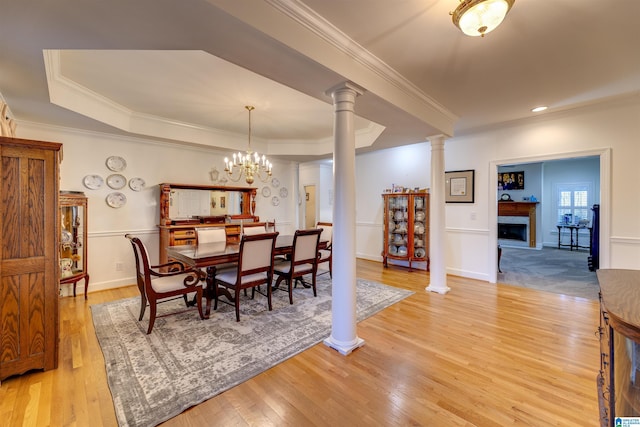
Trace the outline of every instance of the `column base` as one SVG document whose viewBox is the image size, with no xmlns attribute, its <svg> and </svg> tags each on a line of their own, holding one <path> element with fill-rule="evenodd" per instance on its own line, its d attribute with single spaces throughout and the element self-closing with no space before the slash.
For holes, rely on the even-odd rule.
<svg viewBox="0 0 640 427">
<path fill-rule="evenodd" d="M 354 350 L 364 345 L 365 341 L 357 336 L 354 341 L 350 342 L 341 342 L 336 340 L 331 336 L 323 341 L 324 344 L 336 350 L 343 355 L 348 355 Z"/>
<path fill-rule="evenodd" d="M 447 286 L 441 287 L 430 285 L 426 287 L 425 290 L 429 292 L 435 292 L 440 294 L 444 294 L 448 293 L 451 289 L 448 287 Z"/>
</svg>

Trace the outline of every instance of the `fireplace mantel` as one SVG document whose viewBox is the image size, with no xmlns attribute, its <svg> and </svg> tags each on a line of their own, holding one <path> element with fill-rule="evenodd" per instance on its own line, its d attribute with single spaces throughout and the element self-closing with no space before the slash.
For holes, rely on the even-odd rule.
<svg viewBox="0 0 640 427">
<path fill-rule="evenodd" d="M 526 202 L 500 201 L 498 204 L 498 216 L 524 216 L 529 218 L 529 247 L 536 247 L 536 210 L 538 202 Z"/>
</svg>

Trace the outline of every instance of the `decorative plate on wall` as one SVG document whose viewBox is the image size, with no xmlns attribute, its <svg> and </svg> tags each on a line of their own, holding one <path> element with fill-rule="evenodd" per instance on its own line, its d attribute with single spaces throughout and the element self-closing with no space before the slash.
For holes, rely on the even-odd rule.
<svg viewBox="0 0 640 427">
<path fill-rule="evenodd" d="M 115 189 L 120 189 L 126 186 L 127 180 L 123 175 L 119 174 L 112 174 L 107 177 L 107 184 L 110 188 Z"/>
<path fill-rule="evenodd" d="M 281 198 L 286 198 L 288 195 L 288 191 L 286 187 L 282 187 L 279 192 Z"/>
<path fill-rule="evenodd" d="M 271 200 L 272 205 L 274 206 L 278 206 L 280 204 L 280 200 L 277 196 L 273 196 Z"/>
<path fill-rule="evenodd" d="M 119 208 L 125 205 L 127 201 L 126 197 L 123 193 L 119 192 L 113 192 L 106 196 L 106 202 L 110 207 L 115 208 Z"/>
<path fill-rule="evenodd" d="M 140 191 L 144 189 L 146 184 L 144 180 L 142 178 L 136 177 L 137 178 L 132 178 L 129 182 L 129 187 L 134 191 Z"/>
<path fill-rule="evenodd" d="M 271 191 L 269 187 L 267 186 L 266 186 L 262 188 L 261 192 L 263 197 L 267 198 L 271 196 Z"/>
<path fill-rule="evenodd" d="M 275 188 L 279 187 L 280 183 L 279 179 L 275 178 L 273 178 L 271 182 L 272 186 Z"/>
<path fill-rule="evenodd" d="M 93 190 L 95 190 L 101 188 L 104 183 L 104 182 L 103 178 L 99 175 L 91 174 L 93 175 L 86 175 L 83 179 L 83 185 L 87 188 Z"/>
<path fill-rule="evenodd" d="M 116 172 L 120 172 L 124 170 L 126 168 L 127 164 L 124 158 L 123 158 L 119 156 L 111 156 L 106 159 L 106 165 L 109 170 Z"/>
</svg>

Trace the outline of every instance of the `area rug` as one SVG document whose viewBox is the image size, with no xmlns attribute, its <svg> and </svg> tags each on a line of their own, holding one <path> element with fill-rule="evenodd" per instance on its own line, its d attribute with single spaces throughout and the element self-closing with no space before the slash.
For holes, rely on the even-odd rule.
<svg viewBox="0 0 640 427">
<path fill-rule="evenodd" d="M 242 296 L 240 322 L 235 321 L 234 307 L 221 303 L 216 312 L 212 311 L 210 319 L 200 320 L 195 309 L 179 314 L 158 318 L 151 334 L 147 336 L 148 315 L 139 323 L 139 298 L 132 298 L 91 306 L 94 325 L 105 360 L 108 381 L 119 426 L 154 426 L 175 416 L 187 409 L 239 384 L 322 341 L 331 334 L 331 280 L 327 277 L 317 281 L 318 296 L 314 298 L 312 289 L 294 288 L 294 305 L 289 305 L 287 292 L 276 291 L 273 295 L 273 311 L 268 312 L 266 297 L 257 294 L 254 300 Z M 409 296 L 412 292 L 375 282 L 357 279 L 357 320 L 360 321 Z M 159 304 L 159 314 L 185 309 L 182 299 Z"/>
</svg>

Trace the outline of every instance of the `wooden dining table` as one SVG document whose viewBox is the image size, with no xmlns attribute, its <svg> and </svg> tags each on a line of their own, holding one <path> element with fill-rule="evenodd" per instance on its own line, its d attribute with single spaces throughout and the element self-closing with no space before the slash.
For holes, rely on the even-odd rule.
<svg viewBox="0 0 640 427">
<path fill-rule="evenodd" d="M 225 264 L 238 262 L 240 245 L 239 243 L 218 242 L 193 245 L 182 245 L 170 246 L 166 248 L 167 257 L 179 261 L 188 266 L 201 269 L 206 269 L 207 274 L 206 276 L 207 288 L 206 292 L 207 302 L 207 306 L 205 317 L 208 318 L 210 311 L 210 301 L 215 298 L 216 294 L 220 293 L 225 296 L 233 303 L 235 299 L 226 288 L 220 288 L 214 285 L 214 279 L 216 271 L 215 267 Z M 274 256 L 292 254 L 294 235 L 278 235 L 275 242 Z M 319 241 L 319 249 L 327 248 L 328 241 Z"/>
</svg>

